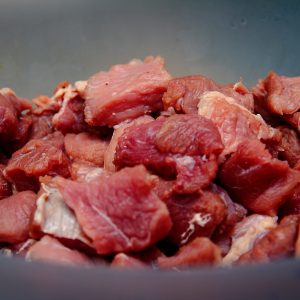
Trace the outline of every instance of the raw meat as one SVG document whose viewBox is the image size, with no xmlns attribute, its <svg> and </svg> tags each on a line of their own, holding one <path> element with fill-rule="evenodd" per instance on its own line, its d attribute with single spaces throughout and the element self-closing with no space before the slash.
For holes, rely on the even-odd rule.
<svg viewBox="0 0 300 300">
<path fill-rule="evenodd" d="M 277 217 L 273 217 L 255 214 L 254 214 L 247 217 L 242 221 L 235 225 L 232 234 L 232 244 L 228 253 L 223 259 L 223 264 L 226 265 L 234 263 L 245 253 L 249 251 L 253 247 L 254 243 L 265 235 L 273 229 L 277 227 Z"/>
<path fill-rule="evenodd" d="M 53 238 L 48 236 L 44 236 L 40 241 L 36 243 L 31 247 L 27 253 L 26 258 L 29 261 L 37 261 L 50 262 L 55 264 L 70 265 L 76 266 L 77 265 L 84 266 L 88 266 L 92 264 L 88 257 L 81 253 L 75 250 L 71 250 L 63 245 L 57 240 Z"/>
<path fill-rule="evenodd" d="M 79 134 L 67 134 L 64 139 L 64 144 L 66 152 L 70 159 L 75 160 L 86 161 L 91 163 L 97 166 L 103 166 L 104 160 L 104 154 L 108 146 L 108 141 L 100 139 L 93 135 L 83 132 Z"/>
<path fill-rule="evenodd" d="M 86 162 L 84 162 L 77 161 L 72 163 L 71 168 L 71 176 L 72 180 L 78 181 L 87 182 L 99 179 L 103 177 L 103 176 L 106 177 L 110 176 L 110 172 L 107 171 L 102 168 Z"/>
<path fill-rule="evenodd" d="M 142 250 L 153 244 L 166 236 L 172 226 L 169 214 L 165 204 L 160 200 L 152 190 L 154 184 L 153 179 L 141 165 L 133 168 L 126 168 L 100 181 L 94 181 L 87 183 L 77 183 L 61 178 L 57 179 L 57 183 L 65 201 L 74 211 L 77 218 L 84 232 L 92 241 L 93 245 L 99 254 L 107 254 L 126 251 L 137 251 Z"/>
<path fill-rule="evenodd" d="M 58 132 L 56 132 L 41 139 L 34 139 L 30 141 L 22 148 L 14 153 L 7 166 L 4 171 L 7 179 L 15 185 L 17 190 L 20 191 L 30 189 L 28 190 L 38 191 L 39 187 L 38 176 L 53 175 L 69 176 L 69 161 L 63 151 L 63 144 L 64 138 L 62 134 Z"/>
<path fill-rule="evenodd" d="M 15 243 L 21 242 L 26 240 L 29 236 L 30 225 L 31 223 L 36 206 L 36 202 L 37 196 L 33 192 L 29 191 L 24 191 L 13 195 L 0 201 L 0 242 Z"/>
<path fill-rule="evenodd" d="M 239 263 L 262 262 L 269 262 L 269 261 L 291 256 L 295 253 L 295 245 L 298 234 L 299 226 L 300 215 L 292 215 L 284 218 L 277 227 L 273 229 L 260 239 L 256 241 L 252 249 L 251 249 L 240 257 L 238 261 Z"/>
<path fill-rule="evenodd" d="M 183 245 L 200 236 L 210 237 L 215 229 L 223 220 L 226 215 L 226 208 L 222 199 L 217 194 L 210 192 L 206 192 L 202 195 L 172 195 L 166 202 L 169 210 L 173 225 L 173 226 L 168 236 L 169 241 L 179 246 Z"/>
<path fill-rule="evenodd" d="M 253 138 L 261 139 L 265 140 L 272 139 L 276 133 L 274 129 L 268 126 L 261 117 L 260 115 L 254 115 L 244 107 L 236 103 L 234 99 L 219 92 L 207 92 L 201 98 L 198 107 L 198 114 L 211 120 L 216 125 L 220 132 L 225 149 L 222 154 L 223 159 L 228 155 L 236 151 L 237 147 L 246 140 Z"/>
<path fill-rule="evenodd" d="M 109 71 L 96 74 L 89 79 L 86 88 L 86 100 L 85 115 L 87 123 L 91 125 L 106 125 L 113 126 L 127 119 L 132 119 L 145 114 L 161 109 L 162 105 L 162 96 L 167 87 L 167 83 L 171 78 L 170 74 L 164 69 L 164 60 L 160 57 L 148 57 L 143 61 L 134 59 L 126 65 L 115 65 Z"/>
<path fill-rule="evenodd" d="M 300 180 L 300 172 L 289 168 L 287 163 L 272 158 L 269 152 L 266 150 L 264 145 L 257 140 L 249 140 L 240 145 L 235 153 L 225 162 L 220 171 L 220 178 L 223 185 L 228 191 L 231 197 L 236 201 L 255 213 L 263 213 L 271 215 L 276 214 L 278 207 L 284 203 L 289 197 Z"/>
<path fill-rule="evenodd" d="M 220 249 L 207 238 L 203 237 L 199 237 L 194 240 L 188 244 L 180 248 L 180 250 L 174 256 L 170 257 L 162 257 L 158 258 L 158 266 L 161 268 L 182 268 L 202 266 L 213 265 L 219 264 L 221 260 Z"/>
<path fill-rule="evenodd" d="M 124 253 L 118 253 L 114 258 L 111 264 L 112 267 L 123 268 L 144 268 L 147 266 L 143 262 L 133 257 L 129 256 Z"/>
<path fill-rule="evenodd" d="M 0 164 L 0 200 L 9 197 L 12 193 L 12 187 L 10 183 L 11 182 L 8 182 L 3 173 L 3 171 L 5 167 L 5 165 Z"/>
</svg>

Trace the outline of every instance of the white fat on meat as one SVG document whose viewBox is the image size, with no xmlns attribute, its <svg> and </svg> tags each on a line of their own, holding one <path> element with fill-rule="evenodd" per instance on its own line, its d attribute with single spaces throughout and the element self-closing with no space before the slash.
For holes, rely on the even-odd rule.
<svg viewBox="0 0 300 300">
<path fill-rule="evenodd" d="M 277 130 L 267 125 L 261 116 L 252 113 L 245 107 L 237 103 L 235 99 L 227 96 L 219 92 L 214 91 L 205 93 L 199 98 L 198 109 L 198 114 L 211 120 L 218 128 L 225 148 L 220 157 L 221 162 L 226 155 L 236 151 L 237 147 L 241 144 L 243 140 L 253 137 L 266 140 L 270 139 L 276 135 Z"/>
<path fill-rule="evenodd" d="M 277 226 L 277 217 L 272 217 L 263 215 L 253 214 L 235 225 L 233 232 L 232 239 L 232 244 L 230 250 L 227 255 L 223 259 L 223 265 L 229 265 L 237 261 L 241 255 L 251 250 L 255 242 Z"/>
<path fill-rule="evenodd" d="M 34 226 L 38 227 L 43 233 L 48 234 L 55 236 L 59 238 L 64 238 L 74 240 L 78 240 L 90 246 L 90 242 L 84 234 L 72 210 L 66 205 L 60 192 L 54 187 L 42 183 L 42 187 L 44 191 L 40 196 L 37 201 L 37 208 L 35 213 L 33 222 Z"/>
<path fill-rule="evenodd" d="M 210 214 L 196 213 L 195 213 L 188 223 L 188 227 L 186 231 L 181 235 L 181 244 L 185 244 L 189 239 L 190 237 L 194 232 L 197 225 L 201 227 L 203 227 L 211 220 L 211 216 Z"/>
</svg>

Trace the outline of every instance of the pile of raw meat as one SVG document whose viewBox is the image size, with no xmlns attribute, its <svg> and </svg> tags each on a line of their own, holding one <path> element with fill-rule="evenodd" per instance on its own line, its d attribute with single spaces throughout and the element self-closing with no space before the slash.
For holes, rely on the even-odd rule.
<svg viewBox="0 0 300 300">
<path fill-rule="evenodd" d="M 220 266 L 271 261 L 300 255 L 300 142 L 298 135 L 300 128 L 300 77 L 285 77 L 272 72 L 250 91 L 242 82 L 223 86 L 201 75 L 172 78 L 165 68 L 162 57 L 148 57 L 143 61 L 135 59 L 124 65 L 116 65 L 106 72 L 99 72 L 86 81 L 77 82 L 73 85 L 67 82 L 60 83 L 51 97 L 40 96 L 30 101 L 18 97 L 11 89 L 0 89 L 0 252 L 8 256 L 24 256 L 27 261 L 44 261 L 75 265 L 107 265 L 126 268 L 181 268 L 207 266 Z"/>
</svg>

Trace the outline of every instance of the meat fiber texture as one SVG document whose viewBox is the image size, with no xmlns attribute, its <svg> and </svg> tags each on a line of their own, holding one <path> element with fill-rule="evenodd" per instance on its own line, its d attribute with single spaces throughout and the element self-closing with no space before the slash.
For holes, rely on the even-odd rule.
<svg viewBox="0 0 300 300">
<path fill-rule="evenodd" d="M 180 269 L 221 266 L 225 267 L 248 263 L 261 263 L 300 255 L 300 77 L 288 77 L 271 72 L 252 89 L 248 89 L 241 80 L 234 83 L 220 84 L 201 74 L 173 78 L 165 67 L 163 58 L 150 56 L 143 60 L 135 59 L 126 64 L 118 64 L 85 80 L 73 83 L 61 81 L 50 96 L 40 95 L 29 101 L 18 96 L 9 88 L 0 88 L 0 253 L 9 256 L 21 256 L 27 260 L 79 266 L 98 265 L 126 269 Z"/>
</svg>

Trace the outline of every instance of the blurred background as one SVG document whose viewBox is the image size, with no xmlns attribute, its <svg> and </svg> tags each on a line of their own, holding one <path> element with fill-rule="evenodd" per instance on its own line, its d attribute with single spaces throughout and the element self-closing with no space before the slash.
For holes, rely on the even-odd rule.
<svg viewBox="0 0 300 300">
<path fill-rule="evenodd" d="M 254 1 L 214 0 L 207 1 L 195 0 L 157 0 L 145 1 L 129 0 L 125 1 L 117 0 L 0 0 L 0 86 L 10 86 L 21 96 L 32 97 L 38 94 L 50 94 L 57 83 L 62 80 L 74 81 L 87 78 L 92 74 L 113 64 L 126 62 L 133 57 L 142 58 L 148 55 L 161 55 L 165 57 L 168 68 L 174 76 L 200 73 L 208 76 L 220 82 L 225 83 L 238 80 L 241 76 L 249 86 L 253 85 L 256 80 L 264 75 L 271 69 L 286 75 L 300 75 L 300 43 L 299 39 L 300 19 L 300 1 Z"/>
</svg>

